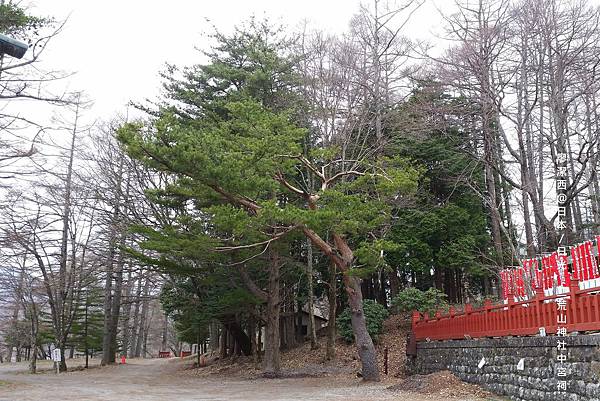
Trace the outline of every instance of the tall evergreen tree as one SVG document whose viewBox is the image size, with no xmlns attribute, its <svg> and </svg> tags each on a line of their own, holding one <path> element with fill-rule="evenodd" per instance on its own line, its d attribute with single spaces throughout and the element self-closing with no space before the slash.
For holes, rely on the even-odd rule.
<svg viewBox="0 0 600 401">
<path fill-rule="evenodd" d="M 173 102 L 162 105 L 151 125 L 129 124 L 122 128 L 119 136 L 131 155 L 155 169 L 172 173 L 178 180 L 158 195 L 164 199 L 177 199 L 179 209 L 187 212 L 177 225 L 157 230 L 145 229 L 149 242 L 143 246 L 168 253 L 177 248 L 185 253 L 201 254 L 228 251 L 236 252 L 238 266 L 261 255 L 267 255 L 268 285 L 263 295 L 267 303 L 265 374 L 271 376 L 279 374 L 279 286 L 280 268 L 286 262 L 285 238 L 302 233 L 337 266 L 343 276 L 352 314 L 352 324 L 358 352 L 363 366 L 362 373 L 365 380 L 379 380 L 379 371 L 373 342 L 366 329 L 359 276 L 361 268 L 369 267 L 372 254 L 378 254 L 384 242 L 369 235 L 390 218 L 390 205 L 415 187 L 417 172 L 401 160 L 367 152 L 360 160 L 346 161 L 338 148 L 332 147 L 304 157 L 301 145 L 306 133 L 298 125 L 294 92 L 294 58 L 286 55 L 287 43 L 267 24 L 253 21 L 248 28 L 236 31 L 231 37 L 215 34 L 216 43 L 208 64 L 183 70 L 183 79 L 173 78 L 179 71 L 173 67 L 168 70 L 166 89 Z M 297 171 L 309 167 L 320 181 L 315 194 L 299 179 Z"/>
<path fill-rule="evenodd" d="M 424 168 L 413 206 L 398 210 L 398 216 L 392 228 L 390 239 L 398 245 L 387 257 L 392 266 L 399 267 L 403 277 L 414 277 L 416 287 L 424 290 L 433 286 L 447 294 L 450 302 L 462 302 L 468 294 L 464 294 L 470 279 L 476 284 L 475 293 L 483 290 L 482 283 L 492 274 L 491 255 L 490 221 L 483 203 L 477 193 L 483 189 L 483 170 L 481 165 L 470 156 L 469 110 L 471 106 L 466 98 L 455 98 L 444 93 L 442 88 L 430 81 L 422 84 L 415 90 L 411 99 L 399 109 L 397 118 L 405 125 L 409 121 L 411 128 L 397 132 L 393 149 Z"/>
</svg>

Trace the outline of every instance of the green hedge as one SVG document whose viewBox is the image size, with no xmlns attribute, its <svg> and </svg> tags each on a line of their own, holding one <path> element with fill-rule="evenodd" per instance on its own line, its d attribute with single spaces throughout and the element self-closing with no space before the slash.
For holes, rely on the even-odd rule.
<svg viewBox="0 0 600 401">
<path fill-rule="evenodd" d="M 383 321 L 390 315 L 384 307 L 373 300 L 367 300 L 369 299 L 363 301 L 363 306 L 366 322 L 368 332 L 375 342 L 377 337 L 383 331 Z M 349 308 L 346 308 L 338 317 L 336 320 L 339 335 L 348 342 L 353 342 L 354 338 L 351 323 L 351 313 Z"/>
<path fill-rule="evenodd" d="M 448 304 L 446 300 L 447 296 L 442 292 L 432 287 L 425 292 L 413 287 L 404 289 L 391 300 L 391 305 L 394 312 L 399 313 L 410 313 L 414 310 L 417 310 L 421 312 L 427 312 L 432 316 L 437 309 L 444 310 L 448 309 Z"/>
</svg>

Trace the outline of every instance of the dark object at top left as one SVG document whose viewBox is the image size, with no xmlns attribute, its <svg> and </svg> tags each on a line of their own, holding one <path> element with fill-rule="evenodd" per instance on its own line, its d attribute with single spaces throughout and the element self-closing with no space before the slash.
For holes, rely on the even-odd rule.
<svg viewBox="0 0 600 401">
<path fill-rule="evenodd" d="M 28 49 L 28 45 L 18 40 L 14 39 L 0 33 L 0 54 L 5 54 L 18 59 L 22 58 Z"/>
</svg>

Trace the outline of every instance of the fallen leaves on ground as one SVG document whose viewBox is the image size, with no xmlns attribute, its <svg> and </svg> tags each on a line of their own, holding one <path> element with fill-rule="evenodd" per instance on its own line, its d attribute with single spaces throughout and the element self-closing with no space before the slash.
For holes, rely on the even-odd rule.
<svg viewBox="0 0 600 401">
<path fill-rule="evenodd" d="M 406 339 L 411 323 L 400 315 L 393 315 L 384 322 L 384 331 L 376 340 L 375 344 L 377 349 L 382 381 L 391 392 L 398 391 L 417 393 L 426 397 L 430 395 L 443 396 L 449 399 L 489 397 L 489 393 L 474 385 L 462 382 L 449 371 L 439 372 L 428 375 L 415 375 L 407 376 L 404 370 L 406 359 Z M 315 377 L 324 377 L 355 380 L 360 369 L 360 363 L 355 346 L 340 339 L 336 342 L 336 358 L 332 361 L 325 360 L 326 336 L 319 336 L 317 349 L 312 351 L 309 340 L 291 350 L 282 350 L 281 357 L 282 377 L 290 378 Z M 196 356 L 186 357 L 187 367 L 182 374 L 202 377 L 217 376 L 224 376 L 235 379 L 252 379 L 261 377 L 262 373 L 261 367 L 252 356 L 242 356 L 221 359 L 215 354 L 206 358 L 206 366 L 198 368 L 195 366 Z M 384 375 L 384 351 L 387 347 L 388 353 L 388 374 Z"/>
<path fill-rule="evenodd" d="M 413 375 L 405 378 L 398 384 L 388 387 L 389 390 L 396 391 L 407 391 L 421 394 L 441 396 L 445 396 L 450 398 L 463 397 L 488 397 L 492 394 L 475 385 L 463 382 L 455 376 L 449 371 L 442 371 L 426 375 Z"/>
</svg>

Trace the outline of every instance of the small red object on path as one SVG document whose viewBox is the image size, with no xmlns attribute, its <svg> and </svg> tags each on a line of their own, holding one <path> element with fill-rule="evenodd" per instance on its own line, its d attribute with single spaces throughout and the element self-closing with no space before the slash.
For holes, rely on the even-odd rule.
<svg viewBox="0 0 600 401">
<path fill-rule="evenodd" d="M 123 354 L 121 357 L 121 364 L 125 364 L 126 362 L 126 358 Z"/>
</svg>

